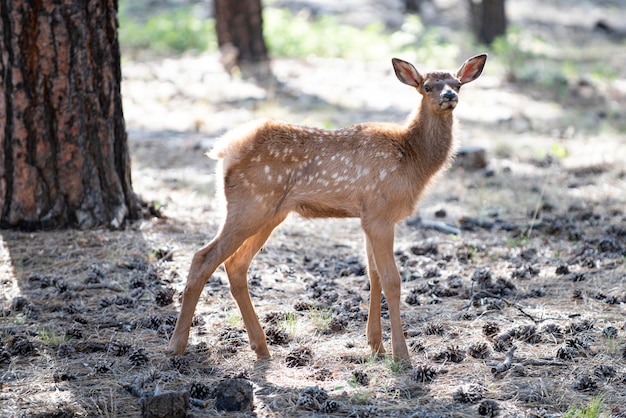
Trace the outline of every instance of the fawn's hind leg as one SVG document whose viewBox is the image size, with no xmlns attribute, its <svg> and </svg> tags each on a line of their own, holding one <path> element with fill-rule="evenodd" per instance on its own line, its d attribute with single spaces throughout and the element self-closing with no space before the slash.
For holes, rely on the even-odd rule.
<svg viewBox="0 0 626 418">
<path fill-rule="evenodd" d="M 264 332 L 260 324 L 252 303 L 250 297 L 248 287 L 247 274 L 251 261 L 259 250 L 269 237 L 276 226 L 280 224 L 285 218 L 285 215 L 278 215 L 272 219 L 257 233 L 246 240 L 233 255 L 228 258 L 224 263 L 229 279 L 231 293 L 237 304 L 241 313 L 248 335 L 251 349 L 255 351 L 258 359 L 263 359 L 270 358 L 270 354 L 268 349 Z"/>
<path fill-rule="evenodd" d="M 208 244 L 198 251 L 193 257 L 183 295 L 181 310 L 167 350 L 167 355 L 181 355 L 187 346 L 190 329 L 195 309 L 204 286 L 219 265 L 235 253 L 245 240 L 259 232 L 264 226 L 269 216 L 254 208 L 247 206 L 248 210 L 229 210 L 224 223 L 218 235 Z M 233 209 L 242 209 L 240 205 Z"/>
</svg>

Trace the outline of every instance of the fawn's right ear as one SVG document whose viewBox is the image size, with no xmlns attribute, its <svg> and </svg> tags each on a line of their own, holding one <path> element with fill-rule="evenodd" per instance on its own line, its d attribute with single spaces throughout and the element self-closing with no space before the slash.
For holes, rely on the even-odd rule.
<svg viewBox="0 0 626 418">
<path fill-rule="evenodd" d="M 392 58 L 392 62 L 395 73 L 397 77 L 401 82 L 410 86 L 418 88 L 422 81 L 422 77 L 412 64 L 408 62 L 395 58 Z"/>
</svg>

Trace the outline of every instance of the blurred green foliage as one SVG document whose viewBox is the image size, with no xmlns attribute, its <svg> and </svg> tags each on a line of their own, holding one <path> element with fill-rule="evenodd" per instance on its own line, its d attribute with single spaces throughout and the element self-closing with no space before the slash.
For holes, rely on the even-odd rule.
<svg viewBox="0 0 626 418">
<path fill-rule="evenodd" d="M 390 32 L 380 23 L 374 23 L 362 28 L 342 24 L 336 16 L 320 16 L 314 19 L 306 13 L 292 14 L 289 10 L 266 7 L 263 14 L 265 39 L 271 56 L 301 58 L 312 56 L 368 60 L 374 60 L 400 53 L 406 59 L 418 62 L 423 66 L 441 68 L 456 64 L 459 48 L 439 30 L 425 28 L 418 16 L 408 14 L 400 31 Z M 162 55 L 174 53 L 216 51 L 217 45 L 214 20 L 199 17 L 192 7 L 182 7 L 172 11 L 153 13 L 132 8 L 132 4 L 128 0 L 120 2 L 119 19 L 119 35 L 122 49 L 128 52 L 143 50 Z"/>
<path fill-rule="evenodd" d="M 134 18 L 130 6 L 130 2 L 120 2 L 119 15 L 119 38 L 123 50 L 149 50 L 155 53 L 181 53 L 189 51 L 201 52 L 209 50 L 216 50 L 217 44 L 214 26 L 214 20 L 203 18 L 194 13 L 192 7 L 184 7 L 168 12 L 162 12 L 152 15 L 144 21 Z"/>
<path fill-rule="evenodd" d="M 312 55 L 324 57 L 337 57 L 363 59 L 375 58 L 380 51 L 385 51 L 387 46 L 384 33 L 384 27 L 377 23 L 371 24 L 362 29 L 341 24 L 335 16 L 321 16 L 313 21 L 305 14 L 294 15 L 286 9 L 278 9 L 266 8 L 264 12 L 264 35 L 270 51 L 273 55 L 287 57 L 304 57 Z"/>
<path fill-rule="evenodd" d="M 566 413 L 564 414 L 564 418 L 596 418 L 600 417 L 603 409 L 604 400 L 604 396 L 601 394 L 590 399 L 587 406 L 580 407 L 570 406 Z"/>
</svg>

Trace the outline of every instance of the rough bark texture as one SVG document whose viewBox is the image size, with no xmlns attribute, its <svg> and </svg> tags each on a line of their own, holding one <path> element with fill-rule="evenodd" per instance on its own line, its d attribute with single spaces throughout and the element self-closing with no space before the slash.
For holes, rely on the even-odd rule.
<svg viewBox="0 0 626 418">
<path fill-rule="evenodd" d="M 506 31 L 507 23 L 505 9 L 505 0 L 467 0 L 469 4 L 473 30 L 475 35 L 480 42 L 488 45 L 492 43 L 497 36 L 503 35 Z"/>
<path fill-rule="evenodd" d="M 130 164 L 120 91 L 121 76 L 119 47 L 117 35 L 117 0 L 3 0 L 0 4 L 0 153 L 0 226 L 32 229 L 73 227 L 90 228 L 103 226 L 120 227 L 126 218 L 136 218 L 139 214 L 138 199 L 131 189 Z"/>
<path fill-rule="evenodd" d="M 236 1 L 228 0 L 214 0 L 214 13 L 216 20 L 216 29 L 218 41 L 220 48 L 227 46 L 236 48 L 238 54 L 236 59 L 240 63 L 251 63 L 267 61 L 268 57 L 262 29 L 263 24 L 262 15 L 262 6 L 260 0 L 240 0 Z"/>
</svg>

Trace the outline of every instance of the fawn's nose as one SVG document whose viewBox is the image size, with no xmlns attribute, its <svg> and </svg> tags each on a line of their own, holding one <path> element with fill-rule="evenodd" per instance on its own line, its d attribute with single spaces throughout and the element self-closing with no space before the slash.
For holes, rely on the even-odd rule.
<svg viewBox="0 0 626 418">
<path fill-rule="evenodd" d="M 449 90 L 445 92 L 442 97 L 447 100 L 452 100 L 457 99 L 457 95 L 454 91 L 450 90 Z"/>
</svg>

